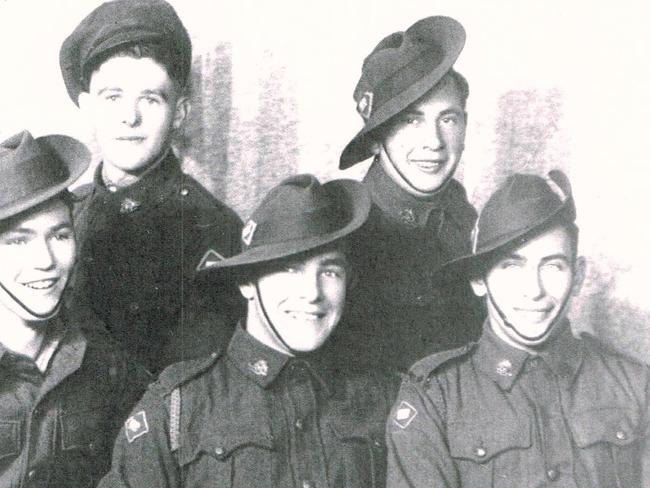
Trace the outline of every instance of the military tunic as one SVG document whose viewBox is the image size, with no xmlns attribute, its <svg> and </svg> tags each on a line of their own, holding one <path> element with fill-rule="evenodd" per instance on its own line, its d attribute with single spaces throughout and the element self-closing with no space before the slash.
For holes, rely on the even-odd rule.
<svg viewBox="0 0 650 488">
<path fill-rule="evenodd" d="M 373 206 L 368 223 L 359 234 L 355 259 L 359 263 L 358 284 L 351 292 L 345 323 L 338 330 L 331 346 L 345 356 L 343 360 L 372 369 L 383 367 L 405 372 L 416 361 L 433 352 L 457 347 L 478 338 L 484 314 L 481 303 L 473 294 L 466 280 L 449 280 L 443 285 L 437 273 L 443 264 L 469 251 L 471 232 L 476 219 L 476 212 L 467 200 L 464 188 L 454 179 L 430 200 L 417 199 L 399 188 L 376 161 L 371 167 L 364 181 L 373 198 Z"/>
<path fill-rule="evenodd" d="M 534 356 L 505 344 L 487 327 L 478 344 L 424 359 L 413 367 L 414 380 L 403 383 L 387 427 L 389 487 L 532 487 L 629 488 L 650 486 L 650 374 L 647 367 L 607 350 L 587 334 L 580 340 L 572 337 L 568 323 L 563 334 L 543 352 Z"/>
<path fill-rule="evenodd" d="M 100 487 L 212 487 L 271 488 L 380 487 L 385 485 L 385 462 L 384 437 L 385 421 L 397 385 L 383 377 L 358 377 L 330 367 L 321 358 L 311 354 L 304 358 L 292 358 L 267 347 L 238 327 L 226 352 L 221 356 L 215 353 L 211 358 L 172 366 L 162 374 L 158 382 L 151 387 L 118 437 L 111 471 Z M 175 394 L 180 398 L 180 409 L 173 407 Z"/>
<path fill-rule="evenodd" d="M 125 417 L 145 388 L 145 379 L 106 338 L 93 334 L 84 335 L 76 328 L 69 328 L 62 319 L 50 324 L 42 349 L 35 361 L 0 347 L 0 482 L 1 487 L 20 487 L 85 488 L 94 487 L 109 468 L 113 442 Z"/>
<path fill-rule="evenodd" d="M 89 308 L 102 319 L 113 336 L 149 371 L 156 374 L 170 363 L 207 354 L 227 342 L 232 332 L 232 325 L 240 314 L 241 298 L 235 286 L 222 274 L 222 279 L 196 285 L 192 280 L 195 270 L 203 258 L 220 259 L 238 252 L 241 222 L 233 211 L 215 199 L 192 178 L 181 171 L 178 161 L 171 150 L 157 167 L 131 186 L 112 191 L 102 183 L 101 166 L 97 169 L 94 185 L 87 189 L 75 212 L 75 225 L 80 252 L 72 306 L 76 308 Z"/>
</svg>

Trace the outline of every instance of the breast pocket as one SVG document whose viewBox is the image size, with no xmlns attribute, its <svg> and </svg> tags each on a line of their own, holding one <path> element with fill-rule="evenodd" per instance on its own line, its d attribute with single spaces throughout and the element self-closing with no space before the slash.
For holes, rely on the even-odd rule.
<svg viewBox="0 0 650 488">
<path fill-rule="evenodd" d="M 618 406 L 594 408 L 572 414 L 569 423 L 576 446 L 584 451 L 582 458 L 588 472 L 594 476 L 594 483 L 598 482 L 598 486 L 624 487 L 641 485 L 641 446 L 639 430 L 639 412 L 633 409 Z"/>
<path fill-rule="evenodd" d="M 194 444 L 189 443 L 179 448 L 179 461 L 183 474 L 184 486 L 249 487 L 272 488 L 273 484 L 272 476 L 273 440 L 269 430 L 249 425 L 229 425 L 213 430 L 208 427 Z"/>
<path fill-rule="evenodd" d="M 16 420 L 0 419 L 0 466 L 13 460 L 20 453 L 22 445 L 22 420 Z"/>
<path fill-rule="evenodd" d="M 80 411 L 67 411 L 60 415 L 61 447 L 60 460 L 54 465 L 56 479 L 62 480 L 75 480 L 75 486 L 94 486 L 107 471 L 110 466 L 110 455 L 114 439 L 115 430 L 110 422 L 111 416 L 110 406 L 99 406 Z"/>
<path fill-rule="evenodd" d="M 519 465 L 523 450 L 531 448 L 531 425 L 529 419 L 505 415 L 500 418 L 492 418 L 488 419 L 480 415 L 476 415 L 451 422 L 448 427 L 449 449 L 461 475 L 462 486 L 510 486 L 508 473 L 515 473 L 509 468 Z"/>
<path fill-rule="evenodd" d="M 373 487 L 384 486 L 386 475 L 386 452 L 384 440 L 384 423 L 372 423 L 365 419 L 345 417 L 329 420 L 329 427 L 336 441 L 333 451 L 329 468 L 333 486 L 338 487 Z"/>
</svg>

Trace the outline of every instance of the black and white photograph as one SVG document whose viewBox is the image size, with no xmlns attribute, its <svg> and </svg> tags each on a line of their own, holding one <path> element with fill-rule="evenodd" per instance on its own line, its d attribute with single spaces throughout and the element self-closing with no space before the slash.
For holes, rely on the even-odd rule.
<svg viewBox="0 0 650 488">
<path fill-rule="evenodd" d="M 1 89 L 0 106 L 0 399 L 0 487 L 182 488 L 221 487 L 333 488 L 510 487 L 650 488 L 650 303 L 646 297 L 650 242 L 647 116 L 650 112 L 650 6 L 641 1 L 373 0 L 204 2 L 196 0 L 0 0 Z"/>
</svg>

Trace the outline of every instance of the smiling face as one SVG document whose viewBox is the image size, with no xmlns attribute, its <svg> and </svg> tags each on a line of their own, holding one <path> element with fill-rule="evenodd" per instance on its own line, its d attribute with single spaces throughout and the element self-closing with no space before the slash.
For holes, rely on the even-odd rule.
<svg viewBox="0 0 650 488">
<path fill-rule="evenodd" d="M 541 345 L 557 332 L 561 316 L 572 292 L 577 293 L 584 276 L 584 259 L 575 257 L 574 242 L 565 226 L 557 226 L 541 234 L 499 259 L 488 271 L 485 278 L 472 281 L 475 293 L 480 296 L 487 296 L 488 314 L 491 326 L 497 335 L 515 346 L 532 347 Z"/>
<path fill-rule="evenodd" d="M 182 97 L 164 67 L 150 57 L 136 58 L 128 56 L 116 56 L 105 61 L 91 75 L 88 92 L 80 93 L 79 105 L 90 120 L 105 163 L 126 174 L 134 175 L 145 170 L 158 159 L 169 146 L 173 129 L 180 127 L 189 109 L 186 98 Z"/>
<path fill-rule="evenodd" d="M 447 75 L 425 96 L 396 116 L 381 136 L 382 141 L 379 147 L 379 159 L 384 170 L 402 189 L 416 196 L 426 196 L 440 189 L 453 175 L 458 165 L 463 151 L 466 125 L 466 115 L 461 94 L 456 81 L 452 75 Z"/>
<path fill-rule="evenodd" d="M 56 312 L 75 261 L 75 243 L 70 210 L 67 204 L 60 198 L 54 198 L 3 223 L 0 235 L 0 306 L 28 321 L 38 320 Z"/>
<path fill-rule="evenodd" d="M 240 286 L 243 296 L 249 299 L 247 329 L 250 334 L 261 342 L 286 354 L 291 354 L 282 341 L 294 351 L 307 352 L 317 349 L 325 342 L 337 326 L 344 309 L 348 276 L 348 264 L 343 252 L 338 250 L 331 250 L 293 260 L 287 259 L 278 267 L 258 278 L 256 287 L 253 282 Z M 282 340 L 278 339 L 268 324 L 265 315 L 272 323 Z"/>
</svg>

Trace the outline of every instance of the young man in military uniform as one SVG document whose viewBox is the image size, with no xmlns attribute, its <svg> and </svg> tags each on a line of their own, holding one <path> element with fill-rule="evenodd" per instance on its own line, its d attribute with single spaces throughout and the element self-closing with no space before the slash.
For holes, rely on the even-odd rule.
<svg viewBox="0 0 650 488">
<path fill-rule="evenodd" d="M 241 294 L 247 299 L 247 314 L 238 327 L 226 351 L 208 358 L 171 366 L 145 396 L 117 438 L 112 469 L 100 487 L 199 487 L 217 486 L 269 488 L 379 487 L 385 484 L 385 452 L 382 438 L 393 390 L 390 378 L 354 374 L 347 364 L 333 363 L 320 349 L 338 325 L 355 271 L 347 252 L 348 237 L 366 221 L 371 201 L 359 182 L 338 179 L 322 185 L 311 174 L 289 178 L 271 191 L 243 228 L 243 253 L 215 264 L 215 269 L 226 267 L 238 270 Z"/>
<path fill-rule="evenodd" d="M 435 278 L 435 272 L 444 264 L 468 251 L 470 233 L 476 217 L 475 211 L 467 200 L 465 189 L 453 177 L 463 152 L 467 117 L 465 106 L 469 91 L 466 80 L 452 68 L 464 45 L 465 31 L 459 23 L 448 17 L 431 17 L 420 20 L 403 32 L 396 32 L 383 39 L 364 61 L 361 77 L 354 92 L 357 108 L 365 123 L 363 128 L 346 147 L 340 159 L 340 168 L 345 169 L 374 155 L 374 160 L 364 180 L 373 200 L 373 208 L 360 251 L 365 260 L 360 273 L 360 285 L 351 301 L 350 321 L 354 328 L 345 328 L 346 336 L 337 341 L 337 348 L 348 351 L 349 356 L 372 368 L 384 367 L 406 371 L 415 361 L 434 351 L 457 347 L 477 337 L 480 329 L 481 307 L 466 283 L 449 284 L 443 289 Z"/>
<path fill-rule="evenodd" d="M 75 240 L 72 221 L 72 197 L 66 190 L 88 167 L 91 155 L 81 143 L 67 136 L 51 135 L 34 139 L 27 131 L 0 143 L 0 300 L 0 377 L 0 487 L 94 487 L 110 466 L 111 449 L 120 426 L 145 386 L 144 377 L 135 370 L 106 335 L 81 331 L 82 324 L 61 309 L 61 303 L 75 260 Z"/>
<path fill-rule="evenodd" d="M 101 5 L 86 17 L 63 43 L 60 54 L 61 68 L 69 95 L 91 122 L 103 161 L 96 170 L 93 184 L 79 191 L 81 202 L 77 211 L 76 222 L 81 248 L 79 272 L 75 284 L 75 304 L 87 304 L 107 325 L 111 333 L 154 375 L 172 362 L 206 353 L 227 342 L 241 305 L 236 287 L 225 280 L 212 287 L 190 287 L 190 280 L 200 262 L 219 260 L 238 251 L 241 222 L 232 210 L 214 198 L 192 178 L 182 172 L 179 162 L 170 148 L 174 131 L 181 126 L 190 109 L 187 95 L 192 60 L 190 38 L 173 8 L 163 0 L 115 0 Z M 189 315 L 198 305 L 188 303 L 188 297 L 210 304 L 214 312 L 202 325 Z"/>
<path fill-rule="evenodd" d="M 569 181 L 561 171 L 551 171 L 548 179 L 526 174 L 514 174 L 490 197 L 477 223 L 473 252 L 453 263 L 444 271 L 471 277 L 474 292 L 486 300 L 488 315 L 482 336 L 476 344 L 430 356 L 412 367 L 412 379 L 403 384 L 387 426 L 389 454 L 388 487 L 526 487 L 557 486 L 593 488 L 650 487 L 650 373 L 648 368 L 602 346 L 593 336 L 574 337 L 565 315 L 572 296 L 578 293 L 585 271 L 585 259 L 578 256 L 578 229 L 575 223 L 576 214 Z"/>
</svg>

